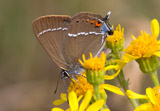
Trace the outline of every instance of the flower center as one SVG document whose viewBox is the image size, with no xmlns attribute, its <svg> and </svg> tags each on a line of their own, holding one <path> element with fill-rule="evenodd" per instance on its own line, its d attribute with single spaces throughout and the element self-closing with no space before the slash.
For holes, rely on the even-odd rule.
<svg viewBox="0 0 160 111">
<path fill-rule="evenodd" d="M 152 36 L 144 32 L 141 33 L 143 34 L 139 36 L 138 39 L 132 41 L 130 45 L 125 51 L 127 53 L 133 56 L 140 57 L 138 58 L 147 57 L 152 57 L 150 56 L 154 55 L 155 52 L 160 49 L 157 39 L 154 37 L 150 37 Z"/>
<path fill-rule="evenodd" d="M 85 55 L 81 56 L 83 57 L 83 61 L 84 61 L 83 63 L 80 59 L 79 61 L 86 70 L 103 70 L 105 66 L 106 55 L 105 55 L 103 51 L 101 54 L 101 57 L 99 58 L 96 56 L 94 59 L 91 53 L 90 52 L 90 57 L 87 61 L 85 58 Z"/>
<path fill-rule="evenodd" d="M 82 76 L 77 76 L 77 80 L 79 83 L 78 85 L 78 83 L 74 81 L 74 79 L 72 79 L 72 81 L 70 83 L 68 90 L 68 92 L 74 91 L 76 93 L 77 97 L 81 96 L 82 94 L 84 96 L 86 94 L 87 90 L 91 90 L 93 93 L 93 86 L 92 85 L 88 83 L 86 78 Z M 84 72 L 83 75 L 85 75 Z"/>
</svg>

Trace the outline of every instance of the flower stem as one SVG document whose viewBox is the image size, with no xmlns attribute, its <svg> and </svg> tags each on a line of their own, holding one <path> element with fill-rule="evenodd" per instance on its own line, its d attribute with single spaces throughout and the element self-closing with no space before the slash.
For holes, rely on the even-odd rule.
<svg viewBox="0 0 160 111">
<path fill-rule="evenodd" d="M 157 75 L 157 71 L 150 73 L 150 75 L 152 79 L 152 81 L 153 81 L 155 86 L 159 86 L 159 83 Z"/>
<path fill-rule="evenodd" d="M 96 101 L 97 100 L 101 99 L 99 92 L 99 85 L 94 85 L 94 92 L 96 97 Z"/>
<path fill-rule="evenodd" d="M 123 88 L 125 92 L 129 89 L 128 86 L 128 81 L 125 80 L 124 74 L 122 70 L 121 70 L 118 76 L 117 77 L 120 84 L 122 88 Z M 132 99 L 128 97 L 128 98 L 130 102 L 134 108 L 138 107 L 138 104 L 136 100 L 134 99 Z"/>
<path fill-rule="evenodd" d="M 134 99 L 129 98 L 129 100 L 134 108 L 138 107 L 139 106 L 136 100 Z"/>
</svg>

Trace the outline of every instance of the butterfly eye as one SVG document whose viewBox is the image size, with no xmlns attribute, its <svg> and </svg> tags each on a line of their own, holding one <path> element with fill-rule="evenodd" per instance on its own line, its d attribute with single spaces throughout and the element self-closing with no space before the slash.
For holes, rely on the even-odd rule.
<svg viewBox="0 0 160 111">
<path fill-rule="evenodd" d="M 99 21 L 96 22 L 99 24 L 101 24 L 101 22 Z"/>
<path fill-rule="evenodd" d="M 76 21 L 77 25 L 79 22 L 80 21 Z"/>
<path fill-rule="evenodd" d="M 114 30 L 113 32 L 112 30 L 108 32 L 109 35 L 113 35 L 114 34 Z"/>
</svg>

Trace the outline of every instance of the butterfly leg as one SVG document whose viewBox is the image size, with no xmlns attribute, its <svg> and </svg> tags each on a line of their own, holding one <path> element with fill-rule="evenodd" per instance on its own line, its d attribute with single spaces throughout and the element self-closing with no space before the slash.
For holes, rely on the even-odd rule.
<svg viewBox="0 0 160 111">
<path fill-rule="evenodd" d="M 85 78 L 87 77 L 85 76 L 80 73 L 76 73 L 76 75 L 79 75 Z"/>
<path fill-rule="evenodd" d="M 74 76 L 73 74 L 72 77 L 80 86 L 80 84 Z"/>
</svg>

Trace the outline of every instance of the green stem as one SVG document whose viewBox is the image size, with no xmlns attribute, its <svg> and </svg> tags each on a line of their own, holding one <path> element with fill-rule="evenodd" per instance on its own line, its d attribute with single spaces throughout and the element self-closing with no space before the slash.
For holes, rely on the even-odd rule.
<svg viewBox="0 0 160 111">
<path fill-rule="evenodd" d="M 94 90 L 96 98 L 96 100 L 102 99 L 101 98 L 99 92 L 99 85 L 94 85 Z"/>
<path fill-rule="evenodd" d="M 103 109 L 107 109 L 108 108 L 107 104 L 104 104 L 102 108 Z"/>
<path fill-rule="evenodd" d="M 128 86 L 128 80 L 126 80 L 124 74 L 122 70 L 121 70 L 118 76 L 117 77 L 118 81 L 120 85 L 123 89 L 125 92 L 129 89 Z M 136 100 L 134 99 L 132 99 L 127 96 L 130 102 L 134 108 L 135 108 L 139 106 Z M 121 53 L 116 53 L 115 56 L 116 54 L 116 59 L 120 59 L 121 57 Z"/>
<path fill-rule="evenodd" d="M 136 100 L 134 99 L 128 98 L 134 108 L 138 107 L 139 106 Z"/>
<path fill-rule="evenodd" d="M 125 92 L 129 89 L 128 86 L 128 81 L 125 80 L 124 74 L 122 70 L 121 70 L 118 76 L 117 77 L 121 87 L 123 88 Z M 128 98 L 130 102 L 134 108 L 138 107 L 138 104 L 136 100 L 134 99 L 132 99 L 128 97 Z"/>
<path fill-rule="evenodd" d="M 120 84 L 120 85 L 124 90 L 125 92 L 128 88 L 128 82 L 127 80 L 126 82 L 122 69 L 117 77 Z"/>
<path fill-rule="evenodd" d="M 107 94 L 105 93 L 100 93 L 101 97 L 102 100 L 103 98 L 105 102 L 107 99 Z M 102 109 L 104 109 L 108 108 L 107 104 L 104 104 Z"/>
<path fill-rule="evenodd" d="M 159 86 L 159 83 L 157 75 L 157 71 L 150 73 L 150 75 L 152 79 L 152 81 L 153 81 L 155 86 Z"/>
</svg>

